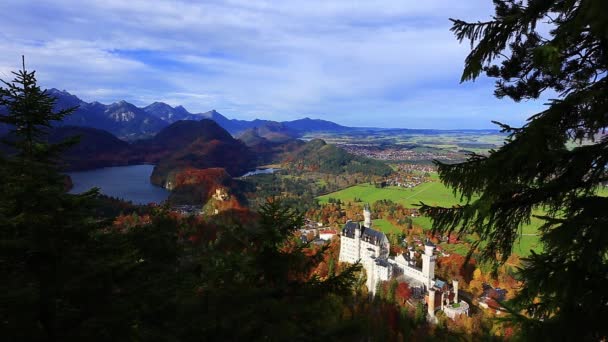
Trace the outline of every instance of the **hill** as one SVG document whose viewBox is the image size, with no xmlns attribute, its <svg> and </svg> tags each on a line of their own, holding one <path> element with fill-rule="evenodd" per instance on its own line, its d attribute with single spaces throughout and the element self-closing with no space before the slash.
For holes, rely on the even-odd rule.
<svg viewBox="0 0 608 342">
<path fill-rule="evenodd" d="M 213 168 L 223 168 L 231 175 L 238 176 L 254 168 L 256 164 L 256 158 L 253 152 L 242 142 L 234 138 L 213 120 L 204 119 L 199 121 L 179 121 L 166 128 L 150 140 L 139 143 L 139 148 L 144 150 L 149 161 L 158 162 L 151 177 L 151 183 L 172 189 L 174 187 L 176 174 L 183 170 L 190 168 L 198 169 Z"/>
<path fill-rule="evenodd" d="M 79 143 L 67 149 L 61 156 L 61 161 L 64 165 L 63 168 L 71 170 L 81 170 L 102 167 L 124 165 L 128 164 L 130 149 L 130 145 L 106 131 L 88 127 L 65 126 L 52 129 L 48 137 L 49 142 L 54 143 L 58 143 L 73 137 L 79 137 Z"/>
<path fill-rule="evenodd" d="M 297 134 L 280 123 L 272 122 L 259 127 L 248 129 L 239 136 L 239 140 L 246 144 L 257 156 L 258 164 L 278 163 L 283 159 L 285 155 L 291 153 L 302 146 L 304 142 L 295 138 Z"/>
<path fill-rule="evenodd" d="M 362 173 L 370 175 L 385 176 L 392 173 L 392 169 L 383 162 L 351 154 L 336 146 L 328 144 L 324 141 L 320 139 L 315 139 L 310 141 L 285 157 L 284 162 L 286 168 L 299 171 L 312 171 L 333 174 L 349 174 Z"/>
<path fill-rule="evenodd" d="M 184 204 L 192 205 L 193 204 L 201 205 L 206 203 L 215 195 L 218 190 L 223 196 L 219 196 L 218 200 L 228 199 L 230 193 L 234 192 L 233 188 L 236 188 L 235 182 L 223 168 L 194 169 L 187 168 L 175 174 L 174 183 L 174 187 L 169 198 L 170 203 L 179 205 Z"/>
<path fill-rule="evenodd" d="M 162 186 L 167 186 L 167 180 L 181 170 L 188 168 L 194 169 L 223 168 L 231 175 L 238 176 L 256 167 L 256 155 L 242 142 L 234 138 L 225 130 L 212 120 L 205 119 L 200 121 L 180 120 L 170 125 L 151 138 L 137 141 L 131 144 L 119 139 L 107 131 L 86 127 L 65 126 L 53 128 L 49 135 L 49 141 L 55 143 L 76 136 L 80 136 L 80 143 L 67 150 L 62 157 L 63 169 L 69 171 L 91 169 L 101 167 L 147 163 L 156 165 L 151 177 L 152 183 Z"/>
<path fill-rule="evenodd" d="M 282 122 L 285 126 L 293 130 L 301 132 L 342 132 L 346 131 L 351 130 L 351 128 L 337 124 L 333 122 L 324 120 L 316 119 L 307 118 L 290 121 L 286 121 Z"/>
<path fill-rule="evenodd" d="M 205 119 L 199 121 L 191 120 L 180 120 L 170 125 L 162 130 L 150 139 L 138 142 L 138 144 L 144 144 L 150 148 L 152 147 L 173 152 L 184 147 L 198 139 L 202 139 L 206 141 L 215 140 L 234 140 L 231 135 L 213 120 Z"/>
<path fill-rule="evenodd" d="M 258 138 L 263 138 L 269 142 L 283 142 L 297 138 L 299 136 L 297 132 L 293 130 L 283 123 L 277 122 L 268 122 L 260 126 L 248 129 L 239 135 L 239 139 L 245 142 L 249 145 L 262 142 Z"/>
</svg>

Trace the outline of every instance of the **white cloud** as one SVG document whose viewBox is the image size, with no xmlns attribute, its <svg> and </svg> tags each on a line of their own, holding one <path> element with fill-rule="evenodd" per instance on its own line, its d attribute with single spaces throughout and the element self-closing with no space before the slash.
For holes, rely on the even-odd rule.
<svg viewBox="0 0 608 342">
<path fill-rule="evenodd" d="M 376 124 L 365 113 L 376 112 L 394 125 L 407 126 L 421 117 L 411 106 L 423 108 L 427 119 L 444 113 L 445 102 L 437 103 L 433 98 L 445 98 L 452 93 L 465 94 L 467 90 L 457 85 L 468 46 L 458 44 L 450 32 L 447 18 L 484 19 L 491 15 L 491 1 L 403 0 L 369 1 L 293 1 L 211 0 L 202 2 L 130 0 L 73 1 L 69 0 L 45 1 L 8 0 L 6 11 L 17 14 L 4 21 L 0 42 L 0 73 L 15 69 L 22 53 L 27 56 L 28 64 L 37 69 L 45 85 L 69 90 L 87 100 L 113 101 L 123 99 L 142 105 L 155 101 L 182 104 L 191 111 L 198 112 L 216 108 L 231 117 L 250 118 L 261 115 L 273 119 L 293 118 L 310 115 L 370 126 Z M 461 98 L 449 111 L 486 111 L 494 102 L 490 97 L 460 96 Z M 463 121 L 456 119 L 451 122 L 457 126 Z M 441 125 L 447 119 L 441 116 Z"/>
</svg>

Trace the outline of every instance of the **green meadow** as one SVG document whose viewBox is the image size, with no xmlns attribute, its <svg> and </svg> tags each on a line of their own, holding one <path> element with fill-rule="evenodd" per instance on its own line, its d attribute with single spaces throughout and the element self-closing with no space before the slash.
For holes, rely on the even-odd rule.
<svg viewBox="0 0 608 342">
<path fill-rule="evenodd" d="M 379 230 L 385 233 L 399 233 L 401 232 L 401 228 L 395 226 L 388 221 L 384 219 L 376 219 L 372 221 L 374 229 Z"/>
<path fill-rule="evenodd" d="M 398 187 L 392 187 L 378 188 L 371 184 L 362 184 L 354 186 L 332 193 L 317 198 L 322 203 L 327 203 L 330 198 L 339 199 L 344 202 L 352 202 L 356 198 L 360 199 L 364 202 L 372 203 L 381 200 L 387 199 L 411 208 L 423 202 L 430 205 L 447 206 L 451 206 L 460 202 L 459 197 L 455 196 L 452 191 L 438 181 L 424 183 L 410 189 L 406 189 Z M 536 235 L 537 229 L 543 222 L 536 218 L 532 218 L 530 224 L 522 227 L 522 235 L 515 243 L 514 248 L 514 252 L 521 256 L 526 256 L 530 254 L 530 250 L 538 251 L 543 250 Z M 374 221 L 374 227 L 386 233 L 398 232 L 401 230 L 394 226 L 389 222 L 383 219 L 378 219 Z M 415 217 L 412 222 L 426 230 L 432 229 L 431 220 L 427 217 Z M 467 248 L 462 246 L 453 251 L 460 254 Z"/>
<path fill-rule="evenodd" d="M 339 199 L 343 202 L 352 202 L 356 198 L 360 199 L 364 202 L 371 203 L 381 200 L 391 200 L 406 207 L 413 208 L 421 202 L 429 205 L 444 206 L 448 207 L 456 204 L 461 203 L 460 198 L 438 180 L 436 174 L 432 174 L 433 181 L 421 184 L 413 188 L 407 189 L 399 187 L 392 187 L 378 188 L 371 184 L 360 184 L 332 193 L 318 197 L 320 203 L 327 203 L 330 198 Z M 520 229 L 522 234 L 515 242 L 513 252 L 521 256 L 526 256 L 530 254 L 530 249 L 540 253 L 542 249 L 537 232 L 543 221 L 532 216 L 531 222 Z M 386 233 L 397 232 L 400 230 L 384 219 L 373 220 L 376 228 Z M 416 217 L 412 219 L 414 224 L 421 227 L 425 230 L 430 230 L 432 226 L 431 220 L 427 217 Z M 608 196 L 608 188 L 604 187 L 598 191 L 598 195 L 603 196 Z M 542 211 L 538 210 L 534 214 L 543 215 Z M 462 252 L 458 249 L 457 253 Z"/>
<path fill-rule="evenodd" d="M 413 188 L 407 189 L 393 186 L 382 188 L 378 188 L 371 184 L 363 184 L 357 185 L 332 193 L 319 197 L 320 203 L 327 203 L 330 198 L 339 199 L 344 202 L 352 201 L 356 198 L 360 198 L 362 201 L 372 203 L 376 201 L 388 199 L 401 204 L 407 207 L 413 207 L 421 202 L 431 205 L 446 206 L 450 206 L 460 202 L 458 198 L 454 196 L 453 192 L 437 181 L 420 184 Z"/>
</svg>

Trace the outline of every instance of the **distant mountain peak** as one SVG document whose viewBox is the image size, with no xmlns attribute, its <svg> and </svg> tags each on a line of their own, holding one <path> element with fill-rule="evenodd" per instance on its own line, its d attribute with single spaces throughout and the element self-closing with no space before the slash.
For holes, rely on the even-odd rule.
<svg viewBox="0 0 608 342">
<path fill-rule="evenodd" d="M 214 109 L 211 110 L 200 114 L 204 117 L 214 119 L 218 118 L 224 120 L 228 120 L 228 119 L 216 110 Z"/>
<path fill-rule="evenodd" d="M 46 89 L 47 93 L 51 94 L 68 96 L 75 97 L 77 97 L 66 90 L 65 89 L 61 90 L 56 88 L 49 88 L 51 89 Z"/>
<path fill-rule="evenodd" d="M 75 107 L 79 108 L 60 125 L 70 125 L 92 127 L 106 130 L 122 138 L 135 139 L 148 136 L 175 122 L 182 120 L 199 120 L 205 118 L 213 120 L 223 128 L 235 135 L 242 133 L 249 129 L 259 127 L 259 133 L 268 139 L 276 140 L 299 136 L 305 132 L 344 131 L 349 128 L 328 121 L 306 117 L 302 119 L 278 123 L 274 121 L 259 119 L 251 120 L 229 119 L 223 115 L 215 108 L 203 113 L 190 113 L 182 105 L 172 106 L 164 102 L 156 101 L 145 107 L 139 107 L 125 100 L 121 100 L 107 105 L 96 101 L 92 102 L 85 102 L 65 90 L 51 88 L 46 90 L 51 96 L 56 98 L 55 109 L 64 109 Z"/>
<path fill-rule="evenodd" d="M 47 93 L 56 97 L 60 96 L 62 97 L 74 99 L 78 99 L 78 101 L 81 101 L 78 97 L 72 94 L 65 90 L 60 90 L 56 88 L 49 88 L 51 89 L 46 89 Z"/>
</svg>

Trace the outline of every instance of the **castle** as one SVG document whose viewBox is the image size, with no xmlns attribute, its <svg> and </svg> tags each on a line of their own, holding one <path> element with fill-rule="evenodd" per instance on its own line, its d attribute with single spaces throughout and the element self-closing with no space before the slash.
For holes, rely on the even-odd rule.
<svg viewBox="0 0 608 342">
<path fill-rule="evenodd" d="M 366 285 L 370 292 L 375 296 L 377 285 L 382 281 L 387 281 L 393 277 L 408 283 L 414 294 L 420 296 L 426 294 L 426 301 L 428 305 L 428 313 L 433 318 L 435 314 L 435 310 L 439 308 L 452 318 L 460 314 L 468 314 L 468 304 L 463 301 L 458 302 L 458 281 L 454 280 L 451 288 L 444 282 L 435 278 L 436 257 L 434 253 L 435 247 L 428 239 L 424 246 L 424 252 L 421 256 L 422 262 L 422 268 L 416 267 L 415 248 L 410 246 L 407 254 L 402 254 L 395 257 L 389 256 L 390 244 L 385 234 L 379 231 L 372 229 L 371 212 L 369 205 L 365 205 L 363 210 L 364 220 L 363 225 L 359 222 L 348 221 L 342 229 L 339 262 L 356 263 L 358 260 L 366 271 L 367 277 Z"/>
</svg>

